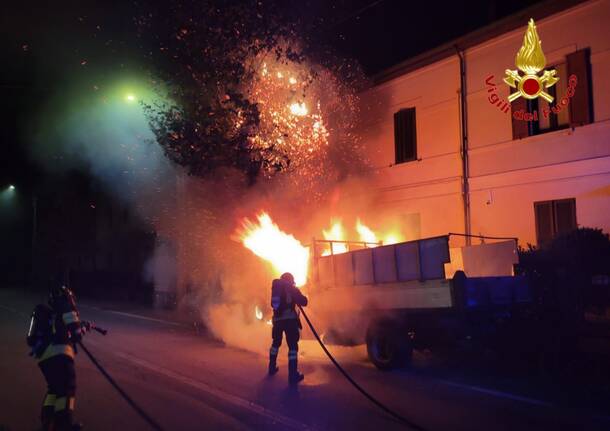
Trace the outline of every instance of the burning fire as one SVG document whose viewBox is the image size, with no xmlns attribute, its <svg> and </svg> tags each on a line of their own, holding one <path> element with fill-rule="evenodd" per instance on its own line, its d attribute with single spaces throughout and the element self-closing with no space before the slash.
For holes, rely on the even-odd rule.
<svg viewBox="0 0 610 431">
<path fill-rule="evenodd" d="M 404 241 L 404 237 L 398 232 L 394 232 L 392 231 L 381 234 L 376 233 L 371 229 L 362 223 L 360 219 L 357 219 L 356 225 L 356 229 L 359 235 L 359 239 L 364 242 L 371 243 L 377 243 L 381 242 L 384 246 L 385 245 L 395 244 L 399 242 Z M 377 246 L 373 244 L 369 244 L 366 246 L 371 248 Z"/>
<path fill-rule="evenodd" d="M 279 275 L 285 272 L 289 272 L 293 274 L 297 286 L 303 286 L 307 280 L 309 260 L 309 248 L 303 245 L 292 235 L 285 233 L 275 224 L 267 213 L 263 211 L 257 216 L 258 222 L 254 222 L 247 218 L 243 219 L 241 228 L 236 234 L 235 239 L 240 242 L 255 254 L 271 264 L 275 273 Z M 366 242 L 368 248 L 376 247 L 380 243 L 378 234 L 364 224 L 361 220 L 357 219 L 355 227 L 361 242 Z M 324 238 L 329 241 L 346 241 L 345 229 L 340 219 L 332 219 L 330 229 L 322 231 Z M 323 257 L 331 254 L 341 254 L 349 251 L 347 242 L 332 242 L 327 249 L 322 252 Z M 382 244 L 394 244 L 403 240 L 402 235 L 392 232 L 384 235 Z M 259 320 L 263 320 L 263 311 L 257 306 L 255 310 L 255 317 Z"/>
<path fill-rule="evenodd" d="M 385 245 L 394 244 L 404 240 L 403 236 L 397 232 L 389 232 L 382 234 L 376 233 L 362 222 L 359 217 L 356 221 L 355 229 L 358 235 L 358 241 L 366 243 L 366 247 L 373 248 L 377 246 L 381 243 Z M 346 241 L 345 230 L 340 220 L 336 218 L 332 223 L 331 229 L 322 231 L 324 238 L 331 241 Z M 332 254 L 338 254 L 348 252 L 348 244 L 339 242 L 337 243 L 333 242 L 328 248 L 322 252 L 322 256 L 327 256 L 331 254 L 331 246 L 332 248 Z"/>
<path fill-rule="evenodd" d="M 379 242 L 376 235 L 370 228 L 363 224 L 359 218 L 358 218 L 356 222 L 356 229 L 359 235 L 360 240 L 369 243 L 375 243 Z"/>
<path fill-rule="evenodd" d="M 341 220 L 337 219 L 332 222 L 331 229 L 322 231 L 324 239 L 334 241 L 345 241 L 346 239 L 344 230 L 342 225 Z M 322 256 L 333 254 L 338 254 L 348 252 L 347 243 L 338 243 L 332 242 L 327 250 L 323 251 Z"/>
<path fill-rule="evenodd" d="M 238 234 L 239 239 L 245 247 L 249 249 L 258 256 L 270 263 L 277 275 L 285 272 L 289 272 L 293 274 L 297 286 L 301 286 L 305 284 L 307 280 L 307 276 L 309 259 L 309 248 L 304 246 L 293 236 L 282 231 L 277 226 L 266 212 L 261 212 L 257 217 L 259 223 L 253 222 L 246 217 L 242 223 L 242 230 Z"/>
<path fill-rule="evenodd" d="M 389 233 L 384 237 L 383 242 L 383 244 L 386 245 L 396 244 L 405 240 L 404 239 L 401 234 L 393 233 Z"/>
</svg>

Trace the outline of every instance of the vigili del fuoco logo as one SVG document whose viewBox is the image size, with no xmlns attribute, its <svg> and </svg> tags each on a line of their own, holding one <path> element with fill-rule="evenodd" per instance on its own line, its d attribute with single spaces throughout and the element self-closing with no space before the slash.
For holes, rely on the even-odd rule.
<svg viewBox="0 0 610 431">
<path fill-rule="evenodd" d="M 488 76 L 485 81 L 489 95 L 488 100 L 491 104 L 497 106 L 503 113 L 508 113 L 510 109 L 510 103 L 521 97 L 531 100 L 541 97 L 549 103 L 548 107 L 539 114 L 537 110 L 526 112 L 522 110 L 513 112 L 513 118 L 517 120 L 530 121 L 538 121 L 538 116 L 542 115 L 545 119 L 551 114 L 558 114 L 569 104 L 570 98 L 574 96 L 576 87 L 578 81 L 576 75 L 571 75 L 568 79 L 568 87 L 565 96 L 551 105 L 554 101 L 554 97 L 546 91 L 558 82 L 559 78 L 555 69 L 545 70 L 539 75 L 546 65 L 546 59 L 542 50 L 540 39 L 533 19 L 529 20 L 523 43 L 516 56 L 515 65 L 518 70 L 506 69 L 503 81 L 512 89 L 507 99 L 500 98 L 497 93 L 497 86 L 493 81 L 494 75 Z"/>
</svg>

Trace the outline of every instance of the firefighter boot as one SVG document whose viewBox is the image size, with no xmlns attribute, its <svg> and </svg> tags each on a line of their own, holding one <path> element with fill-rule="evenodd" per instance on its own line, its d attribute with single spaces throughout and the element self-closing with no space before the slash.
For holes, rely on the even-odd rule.
<svg viewBox="0 0 610 431">
<path fill-rule="evenodd" d="M 71 417 L 65 417 L 65 415 L 59 415 L 59 418 L 57 422 L 56 428 L 52 428 L 52 430 L 57 431 L 81 431 L 85 427 L 80 423 L 72 423 Z"/>
<path fill-rule="evenodd" d="M 55 405 L 55 431 L 72 431 L 79 430 L 83 427 L 79 424 L 73 424 L 74 399 L 73 395 L 66 397 L 57 397 Z"/>
<path fill-rule="evenodd" d="M 298 372 L 298 368 L 297 353 L 296 351 L 290 351 L 289 354 L 288 371 L 289 369 L 289 384 L 296 384 L 304 379 L 304 375 Z"/>
<path fill-rule="evenodd" d="M 44 400 L 41 412 L 41 423 L 43 431 L 50 431 L 54 430 L 54 405 L 56 396 L 52 394 L 47 394 Z"/>
<path fill-rule="evenodd" d="M 51 409 L 43 407 L 43 411 L 41 415 L 41 419 L 42 431 L 54 431 L 55 429 L 54 414 L 54 408 L 52 407 Z"/>
<path fill-rule="evenodd" d="M 276 374 L 279 370 L 279 369 L 276 364 L 277 362 L 277 357 L 279 349 L 276 347 L 272 346 L 270 350 L 269 363 L 268 372 L 269 376 L 272 376 Z"/>
</svg>

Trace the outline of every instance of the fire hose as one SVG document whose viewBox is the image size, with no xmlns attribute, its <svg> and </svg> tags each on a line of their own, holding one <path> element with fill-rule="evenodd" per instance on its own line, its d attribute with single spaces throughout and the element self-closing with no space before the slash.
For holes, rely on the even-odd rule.
<svg viewBox="0 0 610 431">
<path fill-rule="evenodd" d="M 81 339 L 78 344 L 83 351 L 84 351 L 91 361 L 101 373 L 129 405 L 135 410 L 137 414 L 151 426 L 151 428 L 157 431 L 163 431 L 163 428 L 142 409 L 117 383 L 101 365 L 92 354 L 85 346 Z M 95 330 L 106 336 L 107 331 L 92 325 L 90 329 Z"/>
<path fill-rule="evenodd" d="M 299 308 L 308 325 L 324 352 L 335 366 L 348 381 L 364 396 L 370 401 L 386 413 L 403 425 L 404 425 L 418 431 L 426 431 L 426 429 L 414 423 L 388 407 L 369 393 L 356 382 L 343 368 L 332 355 L 326 347 L 308 317 L 303 308 L 299 304 Z"/>
</svg>

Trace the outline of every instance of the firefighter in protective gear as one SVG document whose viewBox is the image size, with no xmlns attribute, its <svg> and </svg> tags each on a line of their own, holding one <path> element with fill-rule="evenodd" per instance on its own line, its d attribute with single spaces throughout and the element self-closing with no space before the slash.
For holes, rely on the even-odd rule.
<svg viewBox="0 0 610 431">
<path fill-rule="evenodd" d="M 38 305 L 33 312 L 28 339 L 28 343 L 32 348 L 31 355 L 35 357 L 47 383 L 48 388 L 43 403 L 41 414 L 42 430 L 64 431 L 80 429 L 80 425 L 73 424 L 73 414 L 75 402 L 76 379 L 74 366 L 75 344 L 80 341 L 82 336 L 80 319 L 74 296 L 71 290 L 61 283 L 55 281 L 51 289 L 49 297 L 49 307 Z"/>
<path fill-rule="evenodd" d="M 269 375 L 273 375 L 278 372 L 277 361 L 277 357 L 284 333 L 286 334 L 286 340 L 289 348 L 288 357 L 289 383 L 297 383 L 304 378 L 303 374 L 298 372 L 298 343 L 302 326 L 300 320 L 299 315 L 296 309 L 296 305 L 302 306 L 306 306 L 308 302 L 307 297 L 304 296 L 295 285 L 294 277 L 289 273 L 285 273 L 278 279 L 272 281 L 272 290 L 271 305 L 273 309 L 272 345 L 270 349 L 269 371 Z"/>
</svg>

